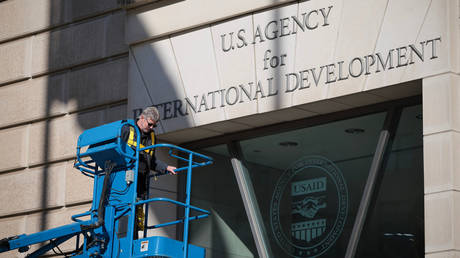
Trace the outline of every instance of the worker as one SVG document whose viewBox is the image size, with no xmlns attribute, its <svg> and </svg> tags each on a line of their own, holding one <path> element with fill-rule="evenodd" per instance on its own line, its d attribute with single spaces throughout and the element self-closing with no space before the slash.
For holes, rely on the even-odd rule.
<svg viewBox="0 0 460 258">
<path fill-rule="evenodd" d="M 152 170 L 153 175 L 170 173 L 171 174 L 176 174 L 175 170 L 176 167 L 168 165 L 155 157 L 155 149 L 148 149 L 150 150 L 140 152 L 140 156 L 138 172 L 138 196 L 141 200 L 147 198 L 146 194 L 148 179 Z M 135 123 L 141 133 L 140 140 L 141 143 L 140 148 L 146 147 L 155 144 L 155 137 L 154 130 L 160 118 L 159 112 L 156 107 L 146 107 L 137 118 Z M 128 145 L 135 149 L 137 136 L 134 128 L 129 126 L 122 127 L 122 139 L 126 141 Z"/>
<path fill-rule="evenodd" d="M 150 149 L 139 153 L 138 181 L 137 186 L 138 199 L 148 199 L 147 192 L 148 182 L 150 175 L 167 174 L 176 174 L 175 170 L 176 167 L 168 165 L 155 157 L 155 149 Z M 135 124 L 141 133 L 140 140 L 140 149 L 155 144 L 155 137 L 154 130 L 160 118 L 159 112 L 156 107 L 146 107 L 137 118 Z M 122 139 L 127 142 L 127 144 L 133 148 L 136 148 L 137 135 L 135 129 L 131 126 L 124 126 L 122 129 Z M 144 220 L 144 214 L 142 206 L 138 204 L 136 211 L 136 228 L 135 232 L 137 233 L 137 230 L 143 230 Z"/>
</svg>

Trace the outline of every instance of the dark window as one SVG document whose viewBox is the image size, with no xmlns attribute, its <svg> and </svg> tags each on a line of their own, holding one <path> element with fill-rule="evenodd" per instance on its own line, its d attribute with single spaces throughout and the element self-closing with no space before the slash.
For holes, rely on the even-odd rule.
<svg viewBox="0 0 460 258">
<path fill-rule="evenodd" d="M 259 208 L 262 232 L 266 234 L 273 257 L 344 257 L 352 242 L 359 245 L 354 257 L 424 257 L 423 154 L 421 105 L 405 107 L 398 113 L 399 121 L 396 128 L 389 131 L 395 136 L 389 140 L 386 151 L 375 152 L 384 128 L 384 123 L 393 108 L 399 109 L 408 104 L 403 100 L 369 109 L 376 113 L 345 112 L 319 118 L 305 119 L 305 128 L 299 128 L 299 122 L 280 124 L 278 132 L 276 127 L 263 128 L 228 136 L 215 142 L 233 142 L 240 146 L 237 157 L 230 157 L 225 144 L 195 150 L 215 158 L 215 165 L 194 170 L 192 186 L 192 204 L 212 211 L 211 217 L 205 220 L 191 223 L 190 242 L 207 248 L 207 257 L 259 257 L 244 204 Z M 249 180 L 254 191 L 254 198 L 242 199 L 230 159 L 237 158 L 243 165 Z M 364 202 L 365 189 L 373 161 L 378 155 L 383 161 L 376 173 L 375 187 L 368 202 Z M 360 221 L 364 222 L 358 241 L 350 241 L 353 232 L 358 232 L 354 226 Z M 370 205 L 362 219 L 356 219 L 362 203 Z M 421 103 L 414 97 L 409 103 Z M 250 203 L 255 198 L 258 203 Z"/>
</svg>

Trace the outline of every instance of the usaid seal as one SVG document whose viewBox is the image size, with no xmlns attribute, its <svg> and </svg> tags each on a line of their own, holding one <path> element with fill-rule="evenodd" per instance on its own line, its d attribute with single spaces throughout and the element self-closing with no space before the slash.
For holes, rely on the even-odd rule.
<svg viewBox="0 0 460 258">
<path fill-rule="evenodd" d="M 346 220 L 348 209 L 348 192 L 346 183 L 341 172 L 337 166 L 326 158 L 318 156 L 310 156 L 301 159 L 288 168 L 279 179 L 275 187 L 270 207 L 270 223 L 276 241 L 285 252 L 294 257 L 315 257 L 324 253 L 334 244 L 341 234 Z"/>
</svg>

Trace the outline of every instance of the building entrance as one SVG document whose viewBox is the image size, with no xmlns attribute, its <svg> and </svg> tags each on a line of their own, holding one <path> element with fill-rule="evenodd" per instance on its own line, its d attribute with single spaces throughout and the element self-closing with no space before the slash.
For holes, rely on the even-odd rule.
<svg viewBox="0 0 460 258">
<path fill-rule="evenodd" d="M 219 144 L 199 149 L 216 159 L 216 165 L 194 175 L 192 199 L 195 203 L 215 211 L 213 219 L 196 223 L 191 233 L 192 244 L 202 245 L 208 247 L 208 257 L 268 257 L 424 257 L 423 174 L 422 114 L 421 105 L 409 105 L 401 101 L 394 104 L 380 106 L 373 112 L 362 114 L 345 113 L 316 120 L 306 120 L 292 124 L 291 129 L 285 125 L 275 126 L 233 136 L 231 140 L 223 139 L 230 144 Z"/>
</svg>

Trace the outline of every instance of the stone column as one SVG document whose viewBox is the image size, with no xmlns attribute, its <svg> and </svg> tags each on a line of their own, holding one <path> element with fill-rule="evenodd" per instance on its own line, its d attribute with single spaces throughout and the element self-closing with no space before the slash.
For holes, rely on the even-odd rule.
<svg viewBox="0 0 460 258">
<path fill-rule="evenodd" d="M 445 73 L 437 76 L 427 78 L 423 80 L 423 129 L 424 151 L 424 182 L 425 204 L 425 257 L 435 258 L 454 257 L 460 257 L 460 75 L 455 73 Z"/>
</svg>

